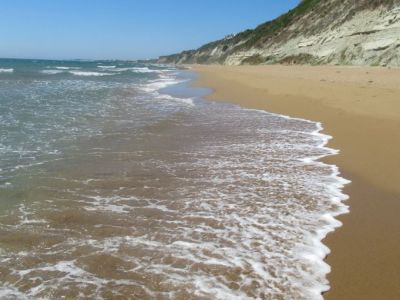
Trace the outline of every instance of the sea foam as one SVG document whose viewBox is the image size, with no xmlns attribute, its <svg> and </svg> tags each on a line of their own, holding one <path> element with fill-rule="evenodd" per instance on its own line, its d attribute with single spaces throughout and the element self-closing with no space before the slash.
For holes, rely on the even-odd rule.
<svg viewBox="0 0 400 300">
<path fill-rule="evenodd" d="M 80 67 L 73 67 L 69 66 L 71 67 L 63 66 L 56 66 L 55 69 L 62 70 L 71 70 L 69 69 L 77 70 L 82 68 Z"/>
<path fill-rule="evenodd" d="M 12 68 L 0 68 L 0 73 L 13 73 L 14 71 L 14 69 Z"/>
<path fill-rule="evenodd" d="M 60 74 L 65 72 L 62 70 L 53 70 L 49 69 L 51 70 L 41 70 L 40 72 L 44 74 L 51 75 Z"/>
<path fill-rule="evenodd" d="M 98 68 L 105 69 L 114 69 L 117 67 L 113 65 L 114 66 L 107 66 L 99 65 Z"/>
<path fill-rule="evenodd" d="M 205 101 L 189 93 L 184 98 L 166 94 L 165 88 L 188 80 L 177 71 L 162 71 L 147 79 L 134 74 L 130 80 L 117 76 L 108 81 L 60 76 L 40 81 L 7 83 L 6 89 L 0 90 L 5 96 L 13 87 L 18 97 L 2 107 L 2 111 L 13 105 L 28 111 L 35 102 L 34 120 L 21 122 L 24 131 L 1 137 L 2 158 L 15 162 L 0 166 L 3 181 L 11 184 L 0 189 L 8 198 L 13 189 L 19 192 L 8 213 L 0 214 L 0 229 L 5 233 L 0 250 L 0 265 L 11 274 L 1 278 L 0 295 L 5 298 L 92 298 L 103 299 L 137 295 L 142 299 L 172 299 L 192 297 L 206 299 L 322 299 L 321 293 L 329 289 L 327 278 L 330 268 L 323 260 L 330 250 L 321 242 L 325 236 L 341 224 L 335 217 L 349 211 L 343 202 L 347 197 L 341 190 L 349 182 L 341 177 L 337 166 L 325 164 L 318 159 L 340 153 L 327 147 L 330 136 L 323 134 L 321 124 L 227 104 Z M 0 119 L 11 131 L 18 127 L 20 115 L 11 110 Z M 14 235 L 21 237 L 21 246 L 6 237 Z M 24 136 L 25 132 L 35 135 L 35 140 Z"/>
<path fill-rule="evenodd" d="M 77 76 L 108 76 L 113 75 L 115 74 L 101 72 L 87 71 L 69 71 L 69 73 L 70 73 Z"/>
</svg>

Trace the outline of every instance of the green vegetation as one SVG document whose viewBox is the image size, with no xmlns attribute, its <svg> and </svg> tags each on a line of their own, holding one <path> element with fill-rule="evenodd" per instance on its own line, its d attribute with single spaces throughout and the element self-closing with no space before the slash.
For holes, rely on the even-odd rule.
<svg viewBox="0 0 400 300">
<path fill-rule="evenodd" d="M 399 4 L 400 0 L 358 0 L 354 2 L 350 0 L 332 0 L 328 1 L 318 0 L 302 0 L 298 6 L 275 19 L 260 25 L 254 29 L 246 30 L 235 35 L 231 35 L 224 38 L 207 44 L 196 50 L 186 51 L 179 54 L 162 57 L 164 62 L 217 63 L 224 64 L 227 58 L 236 54 L 240 57 L 246 54 L 245 52 L 251 49 L 267 49 L 272 45 L 279 45 L 299 36 L 311 36 L 320 32 L 320 28 L 327 28 L 331 26 L 338 26 L 347 20 L 352 18 L 357 13 L 362 10 L 371 9 L 382 6 L 388 9 L 393 7 Z M 266 52 L 266 56 L 254 55 L 244 58 L 241 63 L 244 64 L 271 64 L 275 63 L 296 64 L 306 63 L 307 64 L 317 64 L 322 62 L 320 58 L 303 53 L 285 57 L 280 54 L 276 55 Z M 339 61 L 344 64 L 353 59 L 352 52 L 345 49 L 339 55 Z M 375 33 L 375 30 L 363 31 L 358 32 L 353 35 L 366 35 Z M 325 62 L 332 62 L 335 56 L 325 58 Z M 218 51 L 212 52 L 215 48 Z M 385 47 L 379 50 L 385 50 Z"/>
<path fill-rule="evenodd" d="M 230 53 L 240 50 L 246 50 L 259 44 L 261 47 L 262 43 L 277 35 L 284 28 L 292 24 L 295 20 L 314 8 L 318 4 L 323 0 L 303 0 L 297 7 L 282 15 L 276 19 L 260 25 L 254 29 L 248 29 L 233 36 L 205 44 L 197 50 L 185 51 L 180 54 L 176 55 L 165 56 L 164 58 L 171 62 L 175 62 L 185 54 L 188 60 L 192 59 L 194 54 L 196 53 L 208 52 L 217 47 L 227 53 L 222 56 L 225 57 Z M 242 62 L 245 64 L 254 64 L 267 62 L 265 58 L 254 56 L 256 57 L 249 57 Z M 198 63 L 206 63 L 209 56 L 201 55 L 196 59 Z"/>
<path fill-rule="evenodd" d="M 318 64 L 318 59 L 312 55 L 307 53 L 300 53 L 302 54 L 287 56 L 280 60 L 279 63 L 284 64 L 294 65 L 297 64 L 307 64 L 314 65 Z"/>
<path fill-rule="evenodd" d="M 265 40 L 273 36 L 280 30 L 291 24 L 297 17 L 302 15 L 310 10 L 316 6 L 322 0 L 303 0 L 297 7 L 282 15 L 273 21 L 269 21 L 265 23 L 260 25 L 256 28 L 252 30 L 250 29 L 244 31 L 230 38 L 218 40 L 204 45 L 197 50 L 200 52 L 204 51 L 208 51 L 218 46 L 224 45 L 225 46 L 229 44 L 234 45 L 242 41 L 246 41 L 235 48 L 235 50 L 244 49 L 250 48 L 256 44 L 260 41 Z"/>
<path fill-rule="evenodd" d="M 244 65 L 256 65 L 261 64 L 265 62 L 265 60 L 261 55 L 257 54 L 246 58 L 242 60 L 241 64 Z"/>
<path fill-rule="evenodd" d="M 250 48 L 260 42 L 268 40 L 268 38 L 272 37 L 276 34 L 282 29 L 288 26 L 296 19 L 312 9 L 322 1 L 320 0 L 303 0 L 297 7 L 282 15 L 276 19 L 272 21 L 270 21 L 258 26 L 257 28 L 247 34 L 251 35 L 248 40 L 243 44 L 237 47 L 241 49 L 246 49 Z"/>
</svg>

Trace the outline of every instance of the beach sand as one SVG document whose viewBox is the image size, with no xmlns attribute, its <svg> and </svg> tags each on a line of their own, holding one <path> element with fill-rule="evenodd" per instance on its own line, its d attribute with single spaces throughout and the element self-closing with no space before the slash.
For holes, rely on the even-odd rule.
<svg viewBox="0 0 400 300">
<path fill-rule="evenodd" d="M 305 66 L 196 66 L 190 67 L 201 75 L 195 85 L 212 88 L 214 92 L 208 97 L 213 100 L 236 103 L 249 108 L 254 108 L 322 122 L 324 133 L 334 136 L 328 146 L 340 150 L 340 155 L 326 158 L 326 162 L 338 165 L 343 176 L 353 182 L 344 189 L 350 197 L 347 203 L 350 207 L 350 213 L 339 218 L 344 225 L 329 236 L 324 242 L 332 251 L 326 260 L 333 269 L 329 277 L 332 290 L 325 294 L 326 299 L 387 299 L 400 299 L 400 69 L 326 66 L 317 67 Z"/>
</svg>

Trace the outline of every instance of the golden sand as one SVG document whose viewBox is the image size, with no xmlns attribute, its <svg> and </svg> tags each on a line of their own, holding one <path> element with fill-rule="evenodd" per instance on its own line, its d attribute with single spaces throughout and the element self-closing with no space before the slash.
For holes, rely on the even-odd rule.
<svg viewBox="0 0 400 300">
<path fill-rule="evenodd" d="M 338 165 L 344 177 L 353 181 L 344 191 L 351 196 L 349 202 L 351 213 L 340 217 L 344 225 L 324 241 L 332 251 L 326 261 L 332 266 L 332 272 L 329 276 L 332 288 L 326 295 L 326 299 L 372 299 L 400 299 L 400 69 L 357 67 L 344 67 L 324 66 L 320 67 L 300 66 L 190 66 L 201 75 L 196 85 L 213 88 L 214 92 L 208 97 L 213 100 L 232 102 L 244 106 L 322 122 L 325 133 L 333 136 L 329 146 L 340 150 L 341 154 L 324 160 Z"/>
</svg>

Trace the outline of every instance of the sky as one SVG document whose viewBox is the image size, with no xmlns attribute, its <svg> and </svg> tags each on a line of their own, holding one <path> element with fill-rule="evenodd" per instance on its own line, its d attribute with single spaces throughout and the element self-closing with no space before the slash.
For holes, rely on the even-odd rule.
<svg viewBox="0 0 400 300">
<path fill-rule="evenodd" d="M 15 58 L 72 59 L 146 59 L 196 48 L 206 43 L 243 30 L 251 28 L 276 17 L 296 6 L 300 0 L 0 0 L 0 57 Z"/>
</svg>

